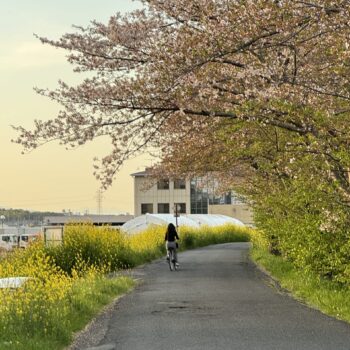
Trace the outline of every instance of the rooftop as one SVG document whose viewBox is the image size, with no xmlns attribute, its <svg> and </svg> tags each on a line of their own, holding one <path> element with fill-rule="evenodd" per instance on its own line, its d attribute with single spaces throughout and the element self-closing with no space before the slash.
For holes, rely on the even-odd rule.
<svg viewBox="0 0 350 350">
<path fill-rule="evenodd" d="M 218 226 L 228 224 L 232 224 L 238 226 L 244 227 L 245 226 L 240 220 L 230 217 L 224 215 L 214 214 L 182 214 L 176 219 L 173 214 L 146 214 L 144 215 L 138 216 L 124 224 L 121 228 L 124 232 L 131 234 L 135 234 L 144 230 L 151 226 L 165 226 L 172 222 L 174 225 L 183 226 L 194 227 L 198 228 L 202 226 Z"/>
<path fill-rule="evenodd" d="M 132 172 L 131 176 L 140 177 L 145 177 L 147 175 L 147 171 L 146 170 L 144 171 L 133 173 Z"/>
<path fill-rule="evenodd" d="M 44 217 L 44 223 L 50 225 L 56 225 L 61 224 L 63 225 L 69 223 L 77 223 L 112 224 L 123 224 L 128 221 L 135 217 L 132 215 L 67 215 L 65 216 L 48 216 Z"/>
</svg>

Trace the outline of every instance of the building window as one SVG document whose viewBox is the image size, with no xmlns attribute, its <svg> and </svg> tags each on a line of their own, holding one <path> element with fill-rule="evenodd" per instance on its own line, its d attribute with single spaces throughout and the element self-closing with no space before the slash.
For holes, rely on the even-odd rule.
<svg viewBox="0 0 350 350">
<path fill-rule="evenodd" d="M 141 206 L 141 214 L 145 214 L 147 213 L 152 214 L 153 212 L 153 204 L 151 203 L 142 203 Z"/>
<path fill-rule="evenodd" d="M 161 214 L 168 214 L 170 213 L 169 208 L 169 203 L 158 203 L 158 213 Z"/>
<path fill-rule="evenodd" d="M 190 198 L 191 202 L 191 214 L 208 214 L 208 206 L 209 198 L 208 183 L 201 178 L 197 178 L 193 178 L 191 181 L 191 188 L 190 186 L 191 192 Z"/>
<path fill-rule="evenodd" d="M 161 179 L 163 180 L 159 180 L 157 184 L 157 189 L 160 190 L 168 190 L 169 188 L 169 179 Z"/>
<path fill-rule="evenodd" d="M 174 189 L 186 189 L 186 180 L 182 179 L 175 179 L 174 182 Z"/>
<path fill-rule="evenodd" d="M 209 203 L 210 205 L 221 204 L 232 204 L 232 194 L 231 192 L 227 192 L 227 193 L 220 195 L 214 195 L 210 196 Z"/>
<path fill-rule="evenodd" d="M 174 203 L 175 206 L 177 206 L 177 210 L 178 214 L 186 214 L 186 203 Z"/>
</svg>

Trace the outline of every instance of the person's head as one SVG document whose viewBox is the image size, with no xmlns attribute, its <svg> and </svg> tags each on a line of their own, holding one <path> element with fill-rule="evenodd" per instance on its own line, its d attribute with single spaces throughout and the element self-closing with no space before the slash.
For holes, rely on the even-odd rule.
<svg viewBox="0 0 350 350">
<path fill-rule="evenodd" d="M 176 229 L 174 225 L 175 224 L 169 223 L 167 228 L 167 232 L 170 233 L 176 232 Z"/>
</svg>

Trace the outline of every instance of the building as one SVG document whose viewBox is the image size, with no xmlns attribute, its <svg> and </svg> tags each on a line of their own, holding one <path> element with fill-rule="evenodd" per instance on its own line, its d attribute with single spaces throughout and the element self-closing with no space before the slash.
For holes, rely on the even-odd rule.
<svg viewBox="0 0 350 350">
<path fill-rule="evenodd" d="M 44 217 L 44 225 L 53 226 L 63 226 L 67 224 L 74 223 L 90 223 L 96 226 L 101 226 L 105 225 L 114 226 L 120 226 L 135 217 L 132 215 L 63 215 L 61 216 L 48 216 Z"/>
<path fill-rule="evenodd" d="M 131 174 L 134 178 L 134 212 L 136 217 L 145 214 L 165 214 L 174 213 L 177 208 L 178 214 L 216 214 L 229 216 L 237 219 L 248 225 L 253 225 L 252 213 L 250 207 L 231 192 L 227 192 L 226 194 L 219 196 L 215 194 L 215 188 L 219 185 L 214 179 L 210 180 L 198 177 L 191 179 L 163 179 L 154 184 L 149 184 L 149 179 L 146 171 Z"/>
</svg>

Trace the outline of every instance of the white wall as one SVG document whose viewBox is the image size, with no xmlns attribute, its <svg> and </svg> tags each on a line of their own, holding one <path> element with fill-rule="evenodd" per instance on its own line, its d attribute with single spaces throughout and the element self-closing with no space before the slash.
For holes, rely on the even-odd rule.
<svg viewBox="0 0 350 350">
<path fill-rule="evenodd" d="M 245 224 L 250 226 L 254 225 L 253 218 L 253 214 L 251 208 L 247 205 L 243 203 L 239 203 L 237 204 L 209 205 L 209 214 L 218 214 L 228 216 L 235 218 L 239 220 Z"/>
</svg>

